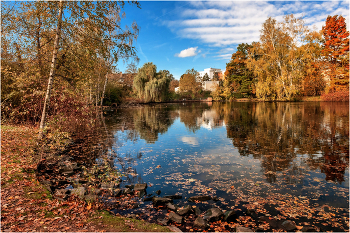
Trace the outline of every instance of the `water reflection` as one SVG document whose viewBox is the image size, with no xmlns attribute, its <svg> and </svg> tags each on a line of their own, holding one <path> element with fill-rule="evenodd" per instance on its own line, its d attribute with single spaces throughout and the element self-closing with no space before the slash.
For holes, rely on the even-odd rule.
<svg viewBox="0 0 350 233">
<path fill-rule="evenodd" d="M 196 134 L 201 128 L 210 130 L 220 127 L 226 126 L 226 135 L 230 140 L 241 156 L 250 156 L 261 161 L 261 170 L 265 175 L 267 181 L 273 183 L 279 178 L 288 183 L 301 183 L 305 173 L 305 167 L 314 170 L 318 169 L 326 175 L 325 180 L 339 183 L 344 182 L 344 177 L 349 161 L 349 104 L 339 103 L 236 103 L 213 103 L 211 107 L 205 103 L 193 103 L 185 105 L 170 104 L 166 105 L 146 106 L 141 108 L 120 110 L 117 116 L 107 118 L 108 131 L 116 137 L 114 148 L 122 147 L 123 143 L 130 141 L 134 143 L 142 139 L 147 143 L 154 143 L 158 141 L 159 136 L 167 132 L 178 118 L 192 135 L 182 135 L 179 140 L 191 146 L 201 146 Z M 141 158 L 141 152 L 125 153 L 123 157 L 117 156 L 119 164 L 131 164 Z M 122 169 L 126 171 L 131 169 L 128 165 Z"/>
</svg>

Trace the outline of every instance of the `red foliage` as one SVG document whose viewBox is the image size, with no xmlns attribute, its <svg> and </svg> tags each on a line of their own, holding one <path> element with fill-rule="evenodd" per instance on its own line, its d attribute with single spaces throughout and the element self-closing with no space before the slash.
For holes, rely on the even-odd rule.
<svg viewBox="0 0 350 233">
<path fill-rule="evenodd" d="M 324 101 L 349 101 L 349 90 L 342 90 L 335 92 L 321 95 L 321 99 Z"/>
<path fill-rule="evenodd" d="M 336 92 L 342 89 L 348 89 L 349 85 L 349 59 L 348 55 L 349 51 L 349 33 L 346 29 L 346 25 L 345 20 L 342 16 L 334 15 L 336 16 L 328 16 L 327 18 L 326 25 L 322 29 L 325 40 L 322 52 L 325 58 L 325 67 L 328 71 L 327 74 L 330 79 L 330 83 L 328 88 L 327 86 L 326 92 Z"/>
</svg>

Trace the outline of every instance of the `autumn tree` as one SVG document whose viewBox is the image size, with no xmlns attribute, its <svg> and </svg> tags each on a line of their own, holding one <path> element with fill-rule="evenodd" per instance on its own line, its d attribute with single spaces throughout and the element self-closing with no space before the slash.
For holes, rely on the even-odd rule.
<svg viewBox="0 0 350 233">
<path fill-rule="evenodd" d="M 230 62 L 226 64 L 226 69 L 225 73 L 226 79 L 224 82 L 224 91 L 227 98 L 230 98 L 233 93 L 246 93 L 250 95 L 253 95 L 255 77 L 252 71 L 248 68 L 246 63 L 248 59 L 248 52 L 253 46 L 246 43 L 238 44 L 237 50 L 234 54 L 233 52 Z"/>
<path fill-rule="evenodd" d="M 218 72 L 214 72 L 214 74 L 212 80 L 213 81 L 219 81 L 219 76 Z"/>
<path fill-rule="evenodd" d="M 346 27 L 345 18 L 341 16 L 336 15 L 334 16 L 328 16 L 326 21 L 326 25 L 322 27 L 322 32 L 324 37 L 324 41 L 323 48 L 322 52 L 325 59 L 324 64 L 327 70 L 326 73 L 330 80 L 329 84 L 327 85 L 326 92 L 335 92 L 343 90 L 348 90 L 349 86 L 349 32 Z"/>
<path fill-rule="evenodd" d="M 125 73 L 128 74 L 132 74 L 137 73 L 138 68 L 136 64 L 134 63 L 129 63 L 126 68 Z"/>
<path fill-rule="evenodd" d="M 74 101 L 80 101 L 84 96 L 88 100 L 95 96 L 96 102 L 100 102 L 106 78 L 106 73 L 113 71 L 114 64 L 120 60 L 125 60 L 136 57 L 136 50 L 133 46 L 133 41 L 137 38 L 138 30 L 136 23 L 125 29 L 121 26 L 121 20 L 124 16 L 123 10 L 125 2 L 106 1 L 102 2 L 82 2 L 78 1 L 48 2 L 39 1 L 34 2 L 8 3 L 2 4 L 2 29 L 2 55 L 2 77 L 8 80 L 8 85 L 2 85 L 2 90 L 7 89 L 12 90 L 4 96 L 1 106 L 4 114 L 9 117 L 12 111 L 17 109 L 23 117 L 33 112 L 22 108 L 28 99 L 39 112 L 45 105 L 49 110 L 49 104 L 44 105 L 39 99 L 44 99 L 45 92 L 53 87 L 60 92 L 59 96 L 70 96 L 75 95 Z M 61 105 L 51 103 L 50 111 Z M 53 54 L 56 43 L 56 59 L 52 59 Z M 52 77 L 51 84 L 47 85 L 48 76 Z M 33 121 L 37 122 L 38 115 L 36 111 Z M 57 33 L 58 24 L 62 33 Z M 59 12 L 62 8 L 62 21 Z M 57 92 L 53 91 L 52 95 L 56 96 Z M 130 3 L 139 6 L 137 2 Z M 53 66 L 53 60 L 57 60 Z"/>
<path fill-rule="evenodd" d="M 156 67 L 152 62 L 145 63 L 139 70 L 137 74 L 134 79 L 133 87 L 138 97 L 143 99 L 147 102 L 157 102 L 164 101 L 167 95 L 169 88 L 170 81 L 171 77 L 169 71 L 162 70 L 157 73 Z"/>
<path fill-rule="evenodd" d="M 208 74 L 206 72 L 203 76 L 201 82 L 202 80 L 202 83 L 206 81 L 210 81 L 210 78 Z"/>
<path fill-rule="evenodd" d="M 322 59 L 322 38 L 320 32 L 314 31 L 306 35 L 305 39 L 306 43 L 301 47 L 304 51 L 303 64 L 304 62 L 304 77 L 302 91 L 304 96 L 320 96 L 324 92 L 326 83 L 322 74 L 323 70 Z"/>
<path fill-rule="evenodd" d="M 171 80 L 169 87 L 169 91 L 174 92 L 176 87 L 179 87 L 179 80 L 173 79 L 175 80 Z"/>
<path fill-rule="evenodd" d="M 291 100 L 300 94 L 301 86 L 303 75 L 303 66 L 302 61 L 303 51 L 299 46 L 304 42 L 304 38 L 308 31 L 302 19 L 298 19 L 291 15 L 286 15 L 283 22 L 279 23 L 274 19 L 270 17 L 263 24 L 260 37 L 260 42 L 255 44 L 255 45 L 251 50 L 251 54 L 257 54 L 260 59 L 255 59 L 250 55 L 247 64 L 249 69 L 252 69 L 257 77 L 256 92 L 257 97 L 263 99 Z"/>
</svg>

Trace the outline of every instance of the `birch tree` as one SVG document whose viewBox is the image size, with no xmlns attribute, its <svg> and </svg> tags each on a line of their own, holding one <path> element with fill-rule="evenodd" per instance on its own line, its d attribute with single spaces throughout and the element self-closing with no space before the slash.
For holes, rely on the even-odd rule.
<svg viewBox="0 0 350 233">
<path fill-rule="evenodd" d="M 300 47 L 304 41 L 304 37 L 308 31 L 302 19 L 298 19 L 291 15 L 286 15 L 283 22 L 279 23 L 271 17 L 266 20 L 262 27 L 259 44 L 257 42 L 250 51 L 250 57 L 247 62 L 248 68 L 252 69 L 257 77 L 256 92 L 257 97 L 265 100 L 269 99 L 286 100 L 291 100 L 300 93 L 302 77 L 303 77 L 303 66 L 301 58 L 303 57 L 304 52 Z M 259 59 L 255 59 L 258 54 Z"/>
</svg>

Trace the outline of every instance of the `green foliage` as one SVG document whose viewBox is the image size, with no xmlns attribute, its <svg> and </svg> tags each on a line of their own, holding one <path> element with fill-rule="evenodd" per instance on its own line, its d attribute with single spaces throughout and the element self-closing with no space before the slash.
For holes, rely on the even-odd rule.
<svg viewBox="0 0 350 233">
<path fill-rule="evenodd" d="M 110 106 L 115 103 L 120 103 L 122 100 L 123 95 L 124 97 L 123 91 L 120 86 L 115 85 L 110 83 L 108 83 L 106 87 L 106 90 L 103 102 L 104 107 L 105 106 Z"/>
<path fill-rule="evenodd" d="M 156 66 L 152 63 L 149 62 L 144 64 L 138 71 L 137 75 L 135 76 L 133 86 L 136 93 L 137 93 L 138 97 L 143 99 L 147 102 L 159 102 L 165 100 L 167 96 L 172 75 L 167 71 L 162 70 L 157 73 L 156 70 Z"/>
</svg>

